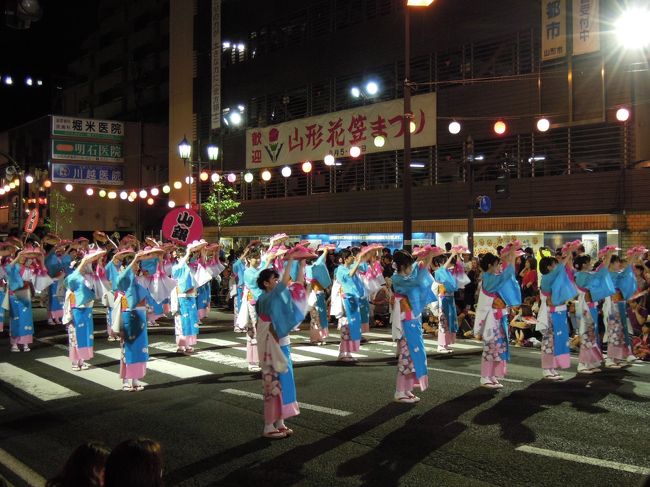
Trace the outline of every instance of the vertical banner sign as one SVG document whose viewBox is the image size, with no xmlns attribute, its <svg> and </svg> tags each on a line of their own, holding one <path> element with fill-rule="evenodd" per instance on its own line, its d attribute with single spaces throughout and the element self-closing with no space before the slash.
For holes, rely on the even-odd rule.
<svg viewBox="0 0 650 487">
<path fill-rule="evenodd" d="M 572 33 L 573 37 L 573 54 L 578 55 L 600 51 L 599 12 L 599 0 L 573 0 L 573 29 Z"/>
<path fill-rule="evenodd" d="M 566 46 L 567 37 L 566 4 L 566 0 L 542 0 L 541 5 L 542 12 L 541 13 L 542 61 L 550 60 L 565 57 L 567 49 Z M 580 0 L 574 0 L 574 2 L 580 3 Z"/>
<path fill-rule="evenodd" d="M 38 225 L 39 219 L 39 212 L 38 207 L 30 211 L 26 220 L 24 228 L 25 233 L 29 234 L 33 233 Z"/>
<path fill-rule="evenodd" d="M 211 129 L 214 130 L 220 128 L 221 122 L 221 55 L 221 0 L 212 0 L 212 67 L 211 90 Z"/>
</svg>

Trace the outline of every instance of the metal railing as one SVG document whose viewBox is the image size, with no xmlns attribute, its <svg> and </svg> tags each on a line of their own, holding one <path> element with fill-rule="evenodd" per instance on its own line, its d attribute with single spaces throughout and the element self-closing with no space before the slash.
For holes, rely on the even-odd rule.
<svg viewBox="0 0 650 487">
<path fill-rule="evenodd" d="M 611 122 L 591 125 L 551 129 L 544 134 L 534 132 L 474 141 L 474 157 L 478 162 L 473 173 L 475 181 L 496 180 L 504 164 L 508 167 L 510 180 L 540 177 L 614 171 L 631 166 L 633 142 L 631 126 Z M 339 193 L 355 191 L 370 191 L 400 188 L 402 184 L 402 151 L 388 151 L 363 155 L 357 159 L 345 158 L 337 159 L 335 166 L 326 166 L 321 161 L 313 163 L 313 170 L 308 174 L 303 172 L 300 164 L 291 165 L 292 175 L 287 178 L 282 177 L 279 167 L 271 168 L 272 178 L 267 182 L 262 181 L 260 173 L 255 171 L 253 183 L 244 183 L 243 176 L 246 171 L 238 172 L 236 184 L 241 200 L 282 198 L 323 193 Z M 464 138 L 459 136 L 457 142 L 413 149 L 411 166 L 413 186 L 432 186 L 449 183 L 466 181 Z M 201 188 L 203 197 L 207 197 L 211 185 L 204 183 Z"/>
</svg>

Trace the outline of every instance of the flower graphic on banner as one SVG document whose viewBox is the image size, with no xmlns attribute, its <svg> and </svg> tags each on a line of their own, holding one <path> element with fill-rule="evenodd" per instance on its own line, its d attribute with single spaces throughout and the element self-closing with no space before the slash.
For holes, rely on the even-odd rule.
<svg viewBox="0 0 650 487">
<path fill-rule="evenodd" d="M 276 128 L 272 128 L 269 132 L 268 136 L 269 140 L 269 145 L 265 146 L 266 151 L 273 162 L 276 162 L 278 159 L 283 146 L 283 144 L 278 142 L 279 136 L 279 130 Z"/>
</svg>

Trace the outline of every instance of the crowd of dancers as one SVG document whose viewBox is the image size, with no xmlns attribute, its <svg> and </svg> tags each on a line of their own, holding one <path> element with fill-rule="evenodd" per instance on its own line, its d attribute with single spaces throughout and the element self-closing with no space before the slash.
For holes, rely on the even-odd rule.
<svg viewBox="0 0 650 487">
<path fill-rule="evenodd" d="M 380 290 L 388 297 L 392 335 L 398 349 L 394 401 L 413 404 L 421 400 L 413 391 L 428 388 L 427 358 L 422 329 L 422 312 L 432 303 L 438 303 L 438 352 L 450 353 L 459 328 L 454 293 L 469 282 L 463 260 L 469 252 L 462 245 L 448 251 L 431 245 L 393 253 L 393 276 L 385 278 L 381 263 L 382 246 L 373 244 L 337 250 L 336 245 L 315 245 L 307 240 L 291 246 L 287 234 L 278 234 L 268 242 L 252 241 L 234 261 L 231 294 L 235 302 L 234 331 L 247 334 L 246 358 L 250 372 L 261 372 L 264 395 L 264 437 L 283 438 L 294 433 L 283 421 L 299 413 L 290 346 L 290 335 L 308 316 L 311 343 L 322 346 L 328 339 L 331 316 L 340 330 L 339 361 L 354 364 L 365 333 L 370 330 L 371 303 Z M 148 358 L 148 330 L 162 315 L 172 315 L 178 354 L 193 354 L 201 321 L 210 310 L 211 282 L 226 269 L 220 245 L 198 240 L 184 246 L 127 236 L 118 242 L 99 231 L 93 233 L 93 243 L 84 237 L 70 242 L 51 234 L 27 245 L 12 236 L 0 245 L 2 288 L 0 298 L 10 317 L 11 352 L 28 352 L 33 339 L 32 293 L 46 295 L 49 325 L 64 324 L 68 333 L 71 368 L 83 374 L 93 356 L 94 327 L 93 308 L 105 307 L 107 339 L 119 342 L 121 348 L 120 373 L 124 391 L 142 391 Z M 567 243 L 557 257 L 541 257 L 540 307 L 536 328 L 541 334 L 541 378 L 551 381 L 562 380 L 559 371 L 570 367 L 569 333 L 567 303 L 575 300 L 580 346 L 578 373 L 598 373 L 602 367 L 621 368 L 634 361 L 626 307 L 637 291 L 633 268 L 649 252 L 643 247 L 630 248 L 624 261 L 613 246 L 602 249 L 597 263 L 579 252 L 581 241 Z M 482 341 L 480 386 L 490 389 L 502 388 L 510 358 L 509 309 L 522 304 L 521 288 L 515 276 L 515 261 L 522 253 L 520 241 L 511 241 L 498 254 L 486 253 L 480 258 L 482 276 L 474 318 L 474 336 Z M 333 272 L 327 265 L 328 254 L 334 254 L 337 265 Z M 605 332 L 598 331 L 599 307 L 604 315 Z M 602 342 L 607 342 L 607 358 L 603 357 Z"/>
</svg>

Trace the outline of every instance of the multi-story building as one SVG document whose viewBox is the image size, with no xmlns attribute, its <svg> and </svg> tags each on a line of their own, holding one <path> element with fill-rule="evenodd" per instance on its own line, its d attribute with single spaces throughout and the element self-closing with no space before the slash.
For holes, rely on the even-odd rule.
<svg viewBox="0 0 650 487">
<path fill-rule="evenodd" d="M 146 0 L 135 2 L 124 0 L 101 0 L 98 5 L 98 29 L 82 41 L 81 56 L 69 66 L 70 75 L 77 81 L 66 88 L 63 97 L 61 114 L 102 119 L 112 119 L 162 123 L 167 121 L 169 38 L 169 2 L 164 0 Z"/>
</svg>

